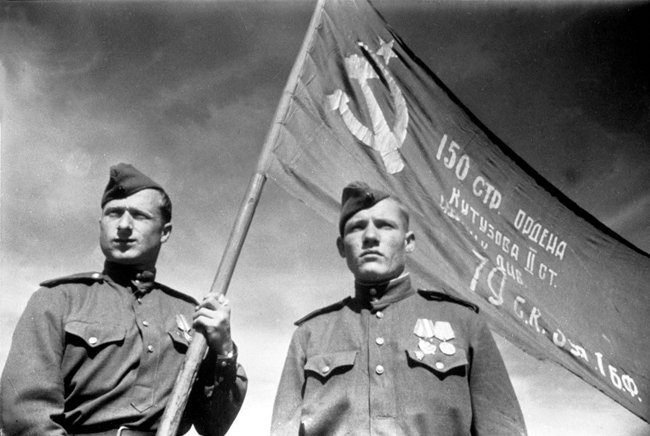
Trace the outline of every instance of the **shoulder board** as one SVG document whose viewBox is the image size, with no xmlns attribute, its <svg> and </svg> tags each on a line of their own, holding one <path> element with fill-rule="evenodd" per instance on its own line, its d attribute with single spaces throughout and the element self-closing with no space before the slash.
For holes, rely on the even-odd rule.
<svg viewBox="0 0 650 436">
<path fill-rule="evenodd" d="M 158 282 L 155 282 L 156 287 L 157 287 L 167 294 L 174 297 L 185 301 L 194 305 L 198 305 L 199 304 L 196 299 L 189 295 L 173 289 Z"/>
<path fill-rule="evenodd" d="M 441 291 L 428 290 L 424 289 L 419 289 L 418 293 L 426 299 L 432 301 L 446 301 L 451 302 L 465 306 L 471 309 L 477 313 L 479 312 L 479 307 L 475 304 L 461 298 L 449 294 Z"/>
<path fill-rule="evenodd" d="M 63 284 L 79 283 L 84 284 L 100 283 L 103 282 L 104 278 L 102 274 L 97 272 L 86 272 L 62 277 L 44 281 L 39 284 L 39 286 L 46 287 L 54 287 Z"/>
<path fill-rule="evenodd" d="M 307 321 L 313 318 L 326 313 L 337 311 L 346 306 L 346 305 L 351 298 L 349 296 L 344 299 L 338 302 L 324 307 L 316 310 L 312 312 L 295 322 L 294 325 L 298 326 Z"/>
</svg>

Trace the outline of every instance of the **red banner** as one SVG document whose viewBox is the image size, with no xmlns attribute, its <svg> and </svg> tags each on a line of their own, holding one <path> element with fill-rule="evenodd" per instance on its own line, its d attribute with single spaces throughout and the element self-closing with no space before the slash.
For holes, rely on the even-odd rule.
<svg viewBox="0 0 650 436">
<path fill-rule="evenodd" d="M 337 222 L 341 189 L 351 181 L 362 180 L 389 191 L 402 200 L 412 213 L 412 228 L 417 236 L 416 248 L 408 266 L 422 287 L 441 286 L 479 305 L 496 332 L 531 354 L 554 361 L 579 376 L 648 422 L 650 415 L 650 353 L 647 344 L 650 328 L 646 318 L 650 308 L 650 258 L 606 228 L 547 183 L 473 117 L 428 68 L 411 53 L 381 17 L 365 0 L 330 0 L 317 12 L 318 24 L 307 34 L 307 54 L 297 61 L 297 81 L 270 139 L 274 147 L 267 164 L 267 176 L 333 222 Z"/>
</svg>

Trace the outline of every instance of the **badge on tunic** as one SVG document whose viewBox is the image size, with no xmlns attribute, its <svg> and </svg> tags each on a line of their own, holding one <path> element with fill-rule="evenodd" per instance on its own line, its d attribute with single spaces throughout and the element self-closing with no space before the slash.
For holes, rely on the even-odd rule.
<svg viewBox="0 0 650 436">
<path fill-rule="evenodd" d="M 436 347 L 437 346 L 433 344 L 424 339 L 420 339 L 418 344 L 421 351 L 425 353 L 426 354 L 435 354 Z"/>
<path fill-rule="evenodd" d="M 442 341 L 439 345 L 439 348 L 441 352 L 447 355 L 451 355 L 455 354 L 456 350 L 455 346 L 448 341 L 454 339 L 455 335 L 451 326 L 449 322 L 443 321 L 437 321 L 434 326 L 434 336 L 438 339 Z"/>
<path fill-rule="evenodd" d="M 188 323 L 182 314 L 177 314 L 176 316 L 176 320 L 178 328 L 182 332 L 184 337 L 188 342 L 192 339 L 190 334 L 189 333 L 191 329 L 190 325 Z"/>
<path fill-rule="evenodd" d="M 451 326 L 449 322 L 443 321 L 437 321 L 433 328 L 433 335 L 442 341 L 446 341 L 454 338 L 455 335 Z"/>
<path fill-rule="evenodd" d="M 430 338 L 434 336 L 434 325 L 432 320 L 426 319 L 418 319 L 415 326 L 414 330 L 414 334 L 421 338 Z"/>
<path fill-rule="evenodd" d="M 452 343 L 448 342 L 442 342 L 439 346 L 440 351 L 443 353 L 447 355 L 451 355 L 455 354 L 456 350 L 455 346 Z"/>
</svg>

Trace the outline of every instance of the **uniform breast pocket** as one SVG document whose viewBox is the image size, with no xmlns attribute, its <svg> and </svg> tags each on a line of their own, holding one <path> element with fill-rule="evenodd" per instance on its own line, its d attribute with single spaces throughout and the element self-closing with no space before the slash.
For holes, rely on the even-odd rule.
<svg viewBox="0 0 650 436">
<path fill-rule="evenodd" d="M 123 326 L 112 324 L 76 320 L 74 321 L 68 321 L 65 325 L 65 331 L 69 343 L 86 348 L 91 353 L 96 352 L 101 349 L 110 344 L 120 344 L 124 342 L 126 330 Z"/>
<path fill-rule="evenodd" d="M 466 376 L 469 364 L 465 350 L 457 348 L 452 355 L 443 354 L 439 350 L 432 354 L 426 354 L 422 353 L 417 350 L 409 349 L 406 350 L 409 366 L 420 366 L 425 368 L 430 371 L 439 378 L 444 378 L 451 375 Z"/>
<path fill-rule="evenodd" d="M 187 351 L 191 342 L 192 337 L 195 333 L 191 325 L 192 318 L 190 313 L 187 317 L 182 314 L 177 314 L 174 316 L 170 316 L 166 321 L 164 327 L 165 330 L 170 339 L 174 349 L 181 354 L 185 354 Z"/>
<path fill-rule="evenodd" d="M 305 365 L 305 370 L 306 376 L 311 375 L 321 379 L 325 380 L 337 374 L 341 374 L 348 371 L 354 366 L 356 359 L 357 351 L 346 351 L 342 352 L 325 353 L 312 356 L 308 359 Z"/>
<path fill-rule="evenodd" d="M 189 332 L 182 331 L 177 328 L 171 328 L 167 332 L 171 339 L 175 350 L 180 353 L 184 354 L 186 353 L 191 341 L 191 337 Z"/>
</svg>

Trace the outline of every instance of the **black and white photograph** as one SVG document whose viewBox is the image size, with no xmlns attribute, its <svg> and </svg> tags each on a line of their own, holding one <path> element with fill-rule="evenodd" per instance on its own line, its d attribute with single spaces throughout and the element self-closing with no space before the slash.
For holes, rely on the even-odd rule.
<svg viewBox="0 0 650 436">
<path fill-rule="evenodd" d="M 650 436 L 650 63 L 650 4 L 641 1 L 551 0 L 101 0 L 29 1 L 1 1 L 0 7 L 0 435 L 301 435 Z"/>
</svg>

